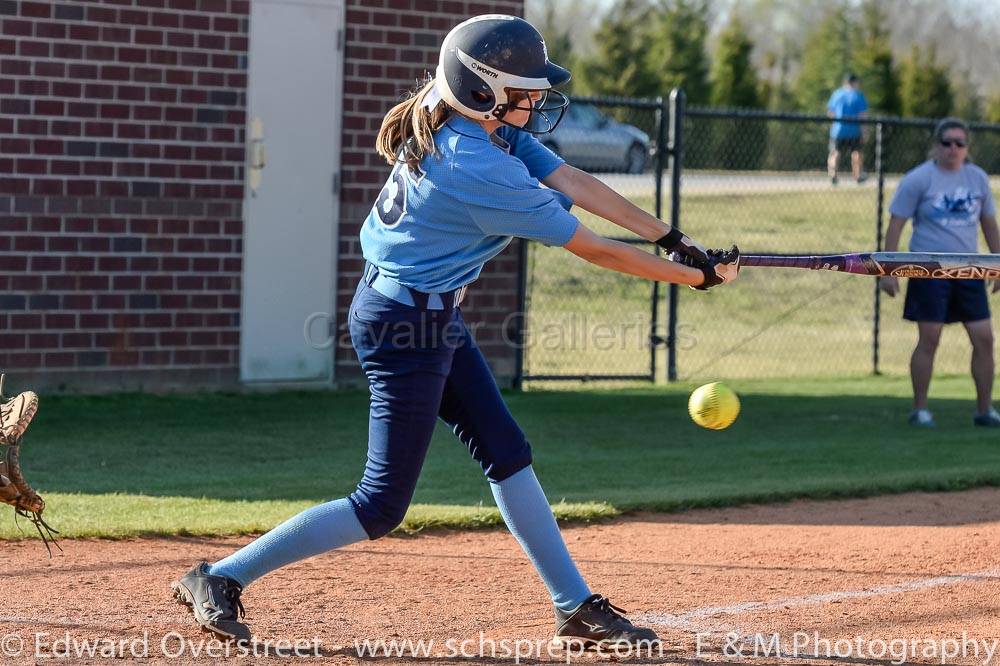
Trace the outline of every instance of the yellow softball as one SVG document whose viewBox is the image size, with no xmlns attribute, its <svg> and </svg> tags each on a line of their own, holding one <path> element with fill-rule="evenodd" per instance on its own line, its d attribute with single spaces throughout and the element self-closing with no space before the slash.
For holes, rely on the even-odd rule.
<svg viewBox="0 0 1000 666">
<path fill-rule="evenodd" d="M 689 399 L 688 408 L 690 416 L 695 423 L 707 429 L 720 430 L 727 428 L 736 420 L 740 410 L 740 402 L 738 397 L 732 390 L 722 383 L 715 382 L 701 386 L 693 391 Z"/>
</svg>

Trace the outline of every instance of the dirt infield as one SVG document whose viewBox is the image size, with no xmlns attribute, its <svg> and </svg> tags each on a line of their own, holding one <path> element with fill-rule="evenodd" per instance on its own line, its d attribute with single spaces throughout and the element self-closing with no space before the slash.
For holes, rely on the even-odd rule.
<svg viewBox="0 0 1000 666">
<path fill-rule="evenodd" d="M 837 664 L 943 663 L 984 664 L 1000 633 L 1000 488 L 949 494 L 911 494 L 860 500 L 809 502 L 633 517 L 607 524 L 567 527 L 564 534 L 590 585 L 657 630 L 665 640 L 661 655 L 569 655 L 572 661 L 593 662 L 603 658 L 644 663 Z M 300 563 L 260 580 L 244 593 L 249 622 L 259 640 L 254 655 L 229 654 L 240 662 L 287 663 L 274 653 L 299 639 L 298 654 L 330 663 L 358 663 L 355 640 L 395 639 L 404 656 L 366 658 L 381 663 L 513 663 L 518 652 L 522 663 L 565 661 L 567 654 L 547 648 L 554 621 L 544 588 L 508 532 L 443 532 L 364 543 Z M 38 541 L 4 543 L 1 578 L 6 594 L 0 617 L 0 663 L 101 663 L 141 656 L 143 663 L 217 662 L 222 648 L 195 627 L 184 609 L 172 602 L 167 584 L 199 559 L 217 559 L 250 539 L 171 538 L 118 541 L 84 540 L 63 542 L 64 553 L 49 561 Z M 95 658 L 55 658 L 93 649 Z M 430 656 L 406 655 L 413 648 Z"/>
</svg>

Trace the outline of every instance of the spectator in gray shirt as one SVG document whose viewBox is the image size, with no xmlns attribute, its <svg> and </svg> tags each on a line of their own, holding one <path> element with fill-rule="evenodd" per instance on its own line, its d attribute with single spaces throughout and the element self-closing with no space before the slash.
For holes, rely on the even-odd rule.
<svg viewBox="0 0 1000 666">
<path fill-rule="evenodd" d="M 1000 253 L 1000 233 L 997 226 L 995 203 L 986 172 L 968 161 L 970 135 L 966 123 L 948 117 L 935 127 L 931 158 L 907 173 L 901 181 L 890 206 L 891 217 L 886 235 L 885 251 L 897 251 L 902 230 L 908 219 L 915 221 L 909 251 L 978 253 L 978 231 L 981 227 L 990 253 Z M 971 368 L 977 395 L 977 409 L 972 421 L 978 426 L 1000 427 L 1000 414 L 992 407 L 992 388 L 994 377 L 994 341 L 985 282 L 981 280 L 944 280 L 919 278 L 908 281 L 903 317 L 918 324 L 918 341 L 911 357 L 910 369 L 914 395 L 910 424 L 932 428 L 936 423 L 926 404 L 935 354 L 944 324 L 962 321 L 973 346 Z M 882 277 L 879 287 L 891 297 L 899 292 L 897 277 Z M 992 292 L 1000 291 L 1000 282 L 994 282 Z"/>
</svg>

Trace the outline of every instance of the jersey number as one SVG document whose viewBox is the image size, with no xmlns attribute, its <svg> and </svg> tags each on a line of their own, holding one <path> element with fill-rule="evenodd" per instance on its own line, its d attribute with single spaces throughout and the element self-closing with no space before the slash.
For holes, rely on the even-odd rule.
<svg viewBox="0 0 1000 666">
<path fill-rule="evenodd" d="M 406 181 L 405 164 L 397 164 L 386 184 L 380 192 L 375 205 L 375 211 L 381 222 L 387 227 L 396 227 L 406 212 Z"/>
</svg>

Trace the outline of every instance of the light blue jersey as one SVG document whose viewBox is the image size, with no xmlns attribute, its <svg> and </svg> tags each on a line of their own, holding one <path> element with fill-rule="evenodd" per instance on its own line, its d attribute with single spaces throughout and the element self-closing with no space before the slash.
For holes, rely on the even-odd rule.
<svg viewBox="0 0 1000 666">
<path fill-rule="evenodd" d="M 539 182 L 564 162 L 537 141 L 533 135 L 504 125 L 491 138 L 481 126 L 455 113 L 435 135 L 437 155 L 428 155 L 421 161 L 421 174 L 411 174 L 404 163 L 395 166 L 362 228 L 361 239 L 364 258 L 379 268 L 380 274 L 407 287 L 426 293 L 444 293 L 475 281 L 487 261 L 501 252 L 516 237 L 535 240 L 551 246 L 562 246 L 571 239 L 579 223 L 568 211 L 573 201 L 559 191 L 542 188 Z"/>
<path fill-rule="evenodd" d="M 856 89 L 849 87 L 841 87 L 832 94 L 828 102 L 827 109 L 837 121 L 832 124 L 829 136 L 834 139 L 854 139 L 861 136 L 861 127 L 858 123 L 838 122 L 841 118 L 858 116 L 868 110 L 868 103 L 863 93 Z"/>
<path fill-rule="evenodd" d="M 892 216 L 915 220 L 909 250 L 916 252 L 945 252 L 976 253 L 978 249 L 978 232 L 982 215 L 995 216 L 996 209 L 987 174 L 978 166 L 965 162 L 958 171 L 947 171 L 937 166 L 933 160 L 928 160 L 906 174 L 900 182 L 889 209 Z"/>
</svg>

